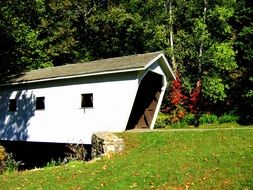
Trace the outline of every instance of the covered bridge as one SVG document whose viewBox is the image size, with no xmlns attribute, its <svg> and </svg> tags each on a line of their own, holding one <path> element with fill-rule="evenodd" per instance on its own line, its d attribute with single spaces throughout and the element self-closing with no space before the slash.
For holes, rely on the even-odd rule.
<svg viewBox="0 0 253 190">
<path fill-rule="evenodd" d="M 157 52 L 99 60 L 83 63 L 72 64 L 50 68 L 40 69 L 1 79 L 0 86 L 0 140 L 42 142 L 75 143 L 90 144 L 92 133 L 101 131 L 121 132 L 127 129 L 140 128 L 153 128 L 158 114 L 168 80 L 176 79 L 163 53 Z"/>
</svg>

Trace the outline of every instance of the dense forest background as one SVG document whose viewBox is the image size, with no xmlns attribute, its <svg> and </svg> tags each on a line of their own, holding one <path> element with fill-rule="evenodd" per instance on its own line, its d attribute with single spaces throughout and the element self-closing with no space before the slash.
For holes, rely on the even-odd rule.
<svg viewBox="0 0 253 190">
<path fill-rule="evenodd" d="M 253 101 L 253 1 L 249 0 L 92 0 L 2 0 L 0 4 L 0 77 L 29 70 L 79 62 L 146 52 L 161 51 L 165 53 L 177 76 L 177 80 L 173 81 L 169 86 L 162 107 L 163 112 L 173 116 L 176 122 L 187 114 L 191 113 L 197 116 L 203 113 L 210 113 L 218 115 L 231 113 L 239 115 L 241 123 L 252 123 Z"/>
</svg>

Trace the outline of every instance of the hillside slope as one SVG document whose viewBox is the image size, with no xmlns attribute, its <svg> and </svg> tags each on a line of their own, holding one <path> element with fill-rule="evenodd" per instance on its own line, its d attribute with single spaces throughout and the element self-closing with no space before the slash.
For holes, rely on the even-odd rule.
<svg viewBox="0 0 253 190">
<path fill-rule="evenodd" d="M 118 135 L 123 137 L 127 143 L 127 148 L 125 152 L 119 155 L 112 155 L 112 157 L 86 163 L 80 162 L 74 162 L 58 167 L 48 167 L 41 169 L 19 172 L 0 174 L 0 189 L 101 189 L 253 189 L 253 128 L 251 129 L 238 129 L 224 130 L 202 131 L 166 131 L 147 133 L 123 133 Z"/>
</svg>

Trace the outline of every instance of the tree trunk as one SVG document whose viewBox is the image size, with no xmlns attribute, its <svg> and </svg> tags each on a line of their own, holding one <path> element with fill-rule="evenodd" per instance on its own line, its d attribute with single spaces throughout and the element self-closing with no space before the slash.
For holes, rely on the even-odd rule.
<svg viewBox="0 0 253 190">
<path fill-rule="evenodd" d="M 173 15 L 172 11 L 173 7 L 172 6 L 173 0 L 169 0 L 168 5 L 169 3 L 169 23 L 170 39 L 169 37 L 171 52 L 171 59 L 172 67 L 175 74 L 177 71 L 177 67 L 175 58 L 174 54 L 174 50 L 173 35 Z"/>
<path fill-rule="evenodd" d="M 201 76 L 202 70 L 202 60 L 201 60 L 203 53 L 203 48 L 204 42 L 203 38 L 204 32 L 205 29 L 203 27 L 202 34 L 201 42 L 199 50 L 198 63 L 198 83 L 199 81 Z M 207 0 L 204 0 L 204 4 L 203 17 L 203 22 L 206 23 L 206 19 L 207 7 Z"/>
</svg>

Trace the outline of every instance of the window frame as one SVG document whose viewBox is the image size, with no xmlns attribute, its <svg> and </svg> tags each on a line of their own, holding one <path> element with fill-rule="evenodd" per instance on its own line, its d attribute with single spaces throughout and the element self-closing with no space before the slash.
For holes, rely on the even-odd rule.
<svg viewBox="0 0 253 190">
<path fill-rule="evenodd" d="M 13 98 L 10 98 L 8 101 L 8 112 L 16 112 L 17 110 L 17 99 Z"/>
<path fill-rule="evenodd" d="M 84 93 L 82 94 L 81 95 L 81 109 L 92 108 L 94 108 L 94 98 L 93 93 Z"/>
<path fill-rule="evenodd" d="M 37 111 L 41 111 L 45 110 L 45 96 L 38 96 L 40 97 L 36 97 L 35 102 L 35 110 Z"/>
</svg>

